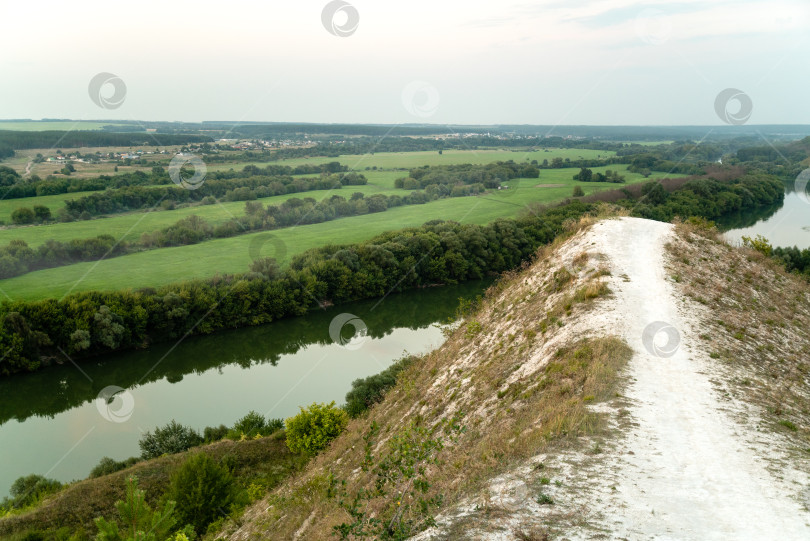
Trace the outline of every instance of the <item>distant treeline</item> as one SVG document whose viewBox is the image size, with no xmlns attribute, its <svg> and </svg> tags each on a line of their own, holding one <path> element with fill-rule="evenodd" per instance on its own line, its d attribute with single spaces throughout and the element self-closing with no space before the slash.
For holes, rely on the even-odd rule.
<svg viewBox="0 0 810 541">
<path fill-rule="evenodd" d="M 190 143 L 212 142 L 212 137 L 204 135 L 182 135 L 150 133 L 113 133 L 101 131 L 20 131 L 0 130 L 0 157 L 9 157 L 14 155 L 13 151 L 21 149 L 48 148 L 109 147 L 184 145 Z"/>
<path fill-rule="evenodd" d="M 655 220 L 668 222 L 677 217 L 686 218 L 692 216 L 714 219 L 729 213 L 775 203 L 784 199 L 784 185 L 780 180 L 771 176 L 759 174 L 747 174 L 739 178 L 720 180 L 709 178 L 690 180 L 681 188 L 669 193 L 660 182 L 647 183 L 641 186 L 642 197 L 633 206 L 634 215 Z"/>
<path fill-rule="evenodd" d="M 656 154 L 650 153 L 632 156 L 628 167 L 628 171 L 641 174 L 647 176 L 653 171 L 678 174 L 699 175 L 705 172 L 704 166 L 699 163 L 678 162 L 665 159 Z"/>
<path fill-rule="evenodd" d="M 49 175 L 44 180 L 35 176 L 28 180 L 24 179 L 14 170 L 6 166 L 0 166 L 0 199 L 11 199 L 87 191 L 97 191 L 131 186 L 160 185 L 171 184 L 172 180 L 164 168 L 160 166 L 154 166 L 149 174 L 139 171 L 111 176 L 106 174 L 91 178 L 57 178 Z M 272 165 L 262 168 L 250 165 L 245 167 L 240 171 L 215 171 L 206 174 L 206 179 L 213 180 L 233 179 L 260 176 L 282 176 L 345 172 L 349 169 L 338 162 L 330 162 L 325 164 L 313 165 L 300 165 L 295 167 Z"/>
<path fill-rule="evenodd" d="M 489 189 L 496 189 L 501 186 L 501 182 L 517 178 L 538 178 L 539 170 L 535 165 L 527 164 L 518 164 L 511 160 L 482 165 L 467 164 L 417 167 L 410 170 L 408 178 L 400 178 L 395 180 L 395 188 L 413 189 L 424 188 L 433 185 L 461 185 L 480 184 Z"/>
<path fill-rule="evenodd" d="M 617 154 L 621 156 L 628 156 L 644 154 L 655 154 L 659 159 L 678 162 L 683 161 L 691 163 L 703 161 L 708 162 L 715 162 L 726 153 L 742 144 L 742 141 L 706 142 L 699 143 L 691 141 L 677 141 L 672 143 L 651 146 L 635 144 L 629 144 L 618 150 Z"/>
<path fill-rule="evenodd" d="M 594 173 L 590 168 L 582 167 L 579 172 L 573 176 L 573 180 L 584 182 L 599 182 L 622 183 L 626 182 L 625 177 L 616 171 L 610 170 L 606 170 L 605 173 L 598 172 Z"/>
<path fill-rule="evenodd" d="M 777 247 L 773 249 L 772 255 L 783 263 L 788 272 L 796 272 L 810 278 L 810 249 L 801 249 L 795 247 Z"/>
<path fill-rule="evenodd" d="M 173 209 L 176 204 L 191 202 L 202 202 L 213 205 L 220 198 L 225 201 L 245 201 L 274 196 L 317 190 L 340 189 L 344 186 L 363 185 L 368 184 L 365 175 L 354 173 L 337 173 L 311 178 L 295 178 L 291 176 L 256 176 L 206 180 L 199 189 L 189 190 L 176 185 L 154 187 L 132 186 L 90 194 L 74 200 L 65 201 L 65 216 L 59 219 L 66 221 L 98 215 L 152 208 L 161 203 L 163 209 Z"/>
<path fill-rule="evenodd" d="M 785 144 L 751 146 L 739 149 L 736 153 L 736 157 L 741 161 L 746 162 L 773 162 L 779 164 L 784 164 L 794 162 L 800 162 L 807 158 L 810 147 L 810 137 L 805 137 L 804 139 Z"/>
<path fill-rule="evenodd" d="M 58 300 L 4 302 L 0 307 L 0 348 L 7 353 L 0 363 L 0 374 L 34 370 L 61 357 L 60 348 L 74 358 L 137 347 L 187 334 L 210 334 L 221 329 L 263 324 L 288 316 L 301 315 L 322 301 L 340 302 L 383 296 L 389 292 L 440 283 L 454 283 L 512 269 L 532 256 L 538 246 L 552 241 L 564 228 L 564 223 L 594 210 L 596 204 L 573 201 L 513 220 L 499 220 L 486 226 L 433 221 L 421 227 L 389 232 L 359 244 L 315 248 L 296 256 L 282 273 L 271 259 L 257 261 L 250 272 L 133 291 L 80 292 Z M 768 177 L 743 179 L 726 183 L 713 180 L 689 181 L 674 193 L 656 189 L 657 181 L 645 184 L 638 199 L 628 189 L 627 198 L 618 202 L 636 215 L 669 220 L 671 215 L 712 217 L 723 208 L 758 205 L 780 181 Z M 759 190 L 757 182 L 767 185 Z"/>
<path fill-rule="evenodd" d="M 165 183 L 170 180 L 166 174 L 164 179 L 159 175 L 150 175 L 140 171 L 112 176 L 104 175 L 92 178 L 57 178 L 50 176 L 43 180 L 35 176 L 31 179 L 22 179 L 17 172 L 7 166 L 0 166 L 0 199 L 12 199 L 88 191 L 103 190 L 109 188 L 119 188 L 125 186 L 133 186 L 151 184 Z"/>
</svg>

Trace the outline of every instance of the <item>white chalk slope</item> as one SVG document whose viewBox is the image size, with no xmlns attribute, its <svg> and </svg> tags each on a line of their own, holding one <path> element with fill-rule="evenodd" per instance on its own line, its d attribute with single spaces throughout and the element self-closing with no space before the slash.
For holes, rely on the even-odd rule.
<svg viewBox="0 0 810 541">
<path fill-rule="evenodd" d="M 636 351 L 629 365 L 630 382 L 624 393 L 634 404 L 630 412 L 636 424 L 621 445 L 623 451 L 611 466 L 615 492 L 600 512 L 613 536 L 631 539 L 725 540 L 760 539 L 810 539 L 809 516 L 793 488 L 766 471 L 766 457 L 747 443 L 757 436 L 743 433 L 747 429 L 730 418 L 713 390 L 706 369 L 707 357 L 700 349 L 696 315 L 688 313 L 665 274 L 665 245 L 674 233 L 672 225 L 634 218 L 598 222 L 587 234 L 594 249 L 608 257 L 613 275 L 610 285 L 616 297 L 610 304 L 619 316 L 616 331 Z M 642 330 L 653 321 L 669 322 L 680 334 L 680 345 L 672 357 L 664 358 L 648 352 L 642 341 Z M 657 345 L 667 341 L 665 333 L 659 333 Z"/>
</svg>

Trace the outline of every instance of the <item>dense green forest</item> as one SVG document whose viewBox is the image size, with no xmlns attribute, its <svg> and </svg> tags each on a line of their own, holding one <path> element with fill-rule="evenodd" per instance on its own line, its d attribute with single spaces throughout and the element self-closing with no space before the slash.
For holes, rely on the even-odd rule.
<svg viewBox="0 0 810 541">
<path fill-rule="evenodd" d="M 179 134 L 137 133 L 112 133 L 101 131 L 20 131 L 0 130 L 0 158 L 14 156 L 14 150 L 42 148 L 54 148 L 58 145 L 67 148 L 96 147 L 118 147 L 148 145 L 156 146 L 179 145 L 212 141 L 210 136 L 191 134 L 183 135 Z"/>
</svg>

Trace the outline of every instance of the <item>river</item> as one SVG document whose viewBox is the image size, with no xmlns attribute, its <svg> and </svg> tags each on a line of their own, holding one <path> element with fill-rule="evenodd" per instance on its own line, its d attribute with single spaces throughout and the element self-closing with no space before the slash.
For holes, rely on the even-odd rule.
<svg viewBox="0 0 810 541">
<path fill-rule="evenodd" d="M 810 248 L 810 198 L 800 196 L 792 182 L 786 185 L 785 201 L 751 211 L 735 213 L 717 220 L 718 226 L 724 233 L 726 238 L 734 244 L 741 244 L 743 236 L 754 237 L 761 234 L 768 239 L 773 246 Z"/>
<path fill-rule="evenodd" d="M 380 372 L 405 353 L 418 354 L 432 350 L 443 342 L 442 328 L 455 311 L 460 297 L 470 298 L 482 293 L 489 281 L 425 289 L 389 296 L 384 299 L 351 303 L 260 326 L 187 339 L 179 344 L 163 344 L 144 350 L 91 359 L 75 366 L 69 363 L 33 373 L 0 380 L 0 497 L 5 496 L 13 480 L 34 472 L 63 482 L 85 478 L 104 455 L 119 460 L 140 454 L 138 442 L 142 434 L 173 419 L 202 431 L 205 426 L 231 425 L 252 409 L 270 418 L 286 418 L 312 402 L 342 402 L 353 380 Z M 97 396 L 111 386 L 116 393 L 108 403 Z M 367 327 L 365 338 L 352 337 L 355 327 Z M 352 314 L 357 317 L 341 326 L 341 314 Z"/>
</svg>

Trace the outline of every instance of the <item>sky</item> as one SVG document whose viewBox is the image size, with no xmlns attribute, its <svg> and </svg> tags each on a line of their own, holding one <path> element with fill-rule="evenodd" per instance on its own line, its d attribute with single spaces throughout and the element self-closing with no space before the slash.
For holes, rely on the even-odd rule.
<svg viewBox="0 0 810 541">
<path fill-rule="evenodd" d="M 0 118 L 51 118 L 197 121 L 201 120 L 376 123 L 626 125 L 722 125 L 722 111 L 751 124 L 810 124 L 810 111 L 806 98 L 810 82 L 810 0 L 692 0 L 635 2 L 626 0 L 464 1 L 317 0 L 141 1 L 137 2 L 0 0 Z M 717 95 L 731 87 L 745 96 L 716 105 Z M 126 88 L 117 95 L 111 83 L 91 88 L 91 81 L 121 80 Z"/>
</svg>

